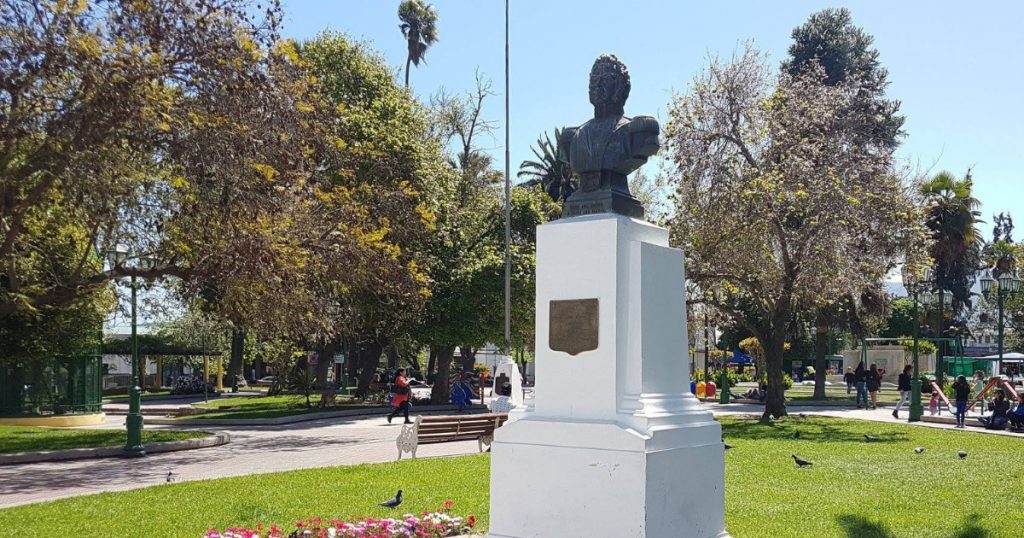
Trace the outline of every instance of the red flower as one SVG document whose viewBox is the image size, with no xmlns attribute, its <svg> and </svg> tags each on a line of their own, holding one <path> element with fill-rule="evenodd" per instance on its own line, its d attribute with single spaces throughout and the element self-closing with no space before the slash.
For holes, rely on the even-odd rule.
<svg viewBox="0 0 1024 538">
<path fill-rule="evenodd" d="M 467 524 L 471 527 L 475 526 L 476 519 L 474 515 L 469 515 L 467 519 Z"/>
<path fill-rule="evenodd" d="M 444 509 L 447 510 L 451 508 L 454 504 L 454 501 L 450 500 L 445 500 L 444 503 Z"/>
</svg>

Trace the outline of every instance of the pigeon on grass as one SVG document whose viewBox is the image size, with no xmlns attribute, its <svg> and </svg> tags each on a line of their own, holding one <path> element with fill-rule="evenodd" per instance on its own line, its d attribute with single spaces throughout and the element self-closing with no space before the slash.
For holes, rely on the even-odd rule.
<svg viewBox="0 0 1024 538">
<path fill-rule="evenodd" d="M 810 466 L 814 464 L 813 463 L 809 461 L 803 459 L 795 455 L 792 455 L 792 457 L 798 467 L 802 468 L 806 466 Z"/>
<path fill-rule="evenodd" d="M 394 508 L 399 506 L 403 500 L 403 494 L 402 490 L 398 490 L 394 498 L 381 503 L 379 506 L 390 508 Z"/>
<path fill-rule="evenodd" d="M 792 436 L 795 439 L 800 439 L 801 437 L 801 433 L 799 430 L 795 430 Z"/>
<path fill-rule="evenodd" d="M 958 453 L 958 457 L 961 459 L 966 459 L 968 455 L 968 453 L 967 452 L 963 450 L 959 450 Z"/>
<path fill-rule="evenodd" d="M 866 442 L 874 442 L 878 441 L 878 437 L 866 434 L 864 436 Z"/>
<path fill-rule="evenodd" d="M 915 453 L 920 454 L 924 452 L 926 448 L 922 447 L 916 447 L 914 450 Z"/>
</svg>

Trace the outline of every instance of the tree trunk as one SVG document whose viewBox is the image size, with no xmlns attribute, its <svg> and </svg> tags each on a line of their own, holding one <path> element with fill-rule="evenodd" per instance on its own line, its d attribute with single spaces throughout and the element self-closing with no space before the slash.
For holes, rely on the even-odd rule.
<svg viewBox="0 0 1024 538">
<path fill-rule="evenodd" d="M 369 394 L 369 388 L 377 368 L 379 366 L 380 358 L 383 352 L 383 347 L 380 342 L 373 340 L 365 345 L 361 354 L 363 359 L 362 368 L 359 377 L 357 389 L 355 395 L 356 398 L 366 398 Z"/>
<path fill-rule="evenodd" d="M 828 345 L 828 327 L 820 324 L 816 327 L 815 340 L 815 382 L 813 399 L 818 400 L 822 400 L 826 399 L 825 384 L 826 357 Z"/>
<path fill-rule="evenodd" d="M 384 351 L 387 358 L 387 367 L 390 369 L 397 369 L 400 365 L 400 359 L 394 345 L 393 344 L 387 346 Z"/>
<path fill-rule="evenodd" d="M 405 70 L 405 87 L 408 88 L 409 86 L 409 78 L 411 62 L 411 55 L 406 58 L 408 59 L 407 60 Z"/>
<path fill-rule="evenodd" d="M 412 369 L 418 372 L 422 375 L 421 365 L 419 362 L 419 350 L 415 350 L 408 358 L 410 364 Z"/>
<path fill-rule="evenodd" d="M 316 381 L 315 386 L 321 390 L 326 389 L 328 373 L 334 363 L 334 355 L 340 350 L 340 342 L 335 339 L 328 342 L 318 350 L 318 360 L 315 371 Z"/>
<path fill-rule="evenodd" d="M 349 382 L 350 382 L 358 377 L 360 367 L 362 363 L 362 355 L 360 347 L 355 342 L 349 344 L 349 352 L 347 358 L 346 356 L 347 364 L 346 362 L 347 375 Z"/>
<path fill-rule="evenodd" d="M 783 361 L 785 338 L 780 328 L 779 334 L 771 334 L 768 338 L 768 342 L 761 342 L 764 351 L 767 375 L 767 389 L 765 410 L 760 422 L 767 422 L 773 417 L 778 419 L 787 415 L 785 400 L 785 388 L 783 380 Z"/>
<path fill-rule="evenodd" d="M 436 370 L 436 365 L 437 353 L 436 348 L 432 347 L 429 350 L 427 371 L 426 375 L 428 380 L 435 372 Z"/>
<path fill-rule="evenodd" d="M 468 372 L 472 372 L 476 363 L 476 349 L 469 346 L 460 346 L 460 368 Z"/>
<path fill-rule="evenodd" d="M 450 402 L 450 385 L 449 378 L 455 350 L 454 346 L 437 347 L 432 353 L 436 352 L 437 362 L 437 374 L 434 381 L 431 394 L 431 403 L 436 404 L 444 404 Z"/>
<path fill-rule="evenodd" d="M 232 388 L 232 392 L 237 392 L 237 378 L 241 373 L 243 367 L 245 334 L 244 330 L 239 328 L 234 328 L 232 334 L 230 359 L 228 373 L 228 379 Z"/>
</svg>

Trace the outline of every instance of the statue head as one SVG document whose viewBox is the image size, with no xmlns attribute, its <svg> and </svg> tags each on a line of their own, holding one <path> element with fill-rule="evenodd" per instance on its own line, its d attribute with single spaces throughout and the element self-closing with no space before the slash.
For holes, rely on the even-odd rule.
<svg viewBox="0 0 1024 538">
<path fill-rule="evenodd" d="M 611 54 L 603 54 L 596 59 L 590 74 L 589 99 L 595 108 L 595 116 L 602 116 L 612 113 L 622 114 L 624 105 L 628 97 L 631 88 L 629 75 L 627 67 L 615 56 Z"/>
</svg>

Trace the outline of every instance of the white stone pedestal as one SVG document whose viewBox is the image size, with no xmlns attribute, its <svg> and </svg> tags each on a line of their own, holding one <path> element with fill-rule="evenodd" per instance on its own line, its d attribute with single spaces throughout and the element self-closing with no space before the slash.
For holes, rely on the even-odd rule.
<svg viewBox="0 0 1024 538">
<path fill-rule="evenodd" d="M 727 537 L 724 527 L 724 455 L 720 426 L 689 392 L 683 252 L 668 248 L 668 230 L 627 217 L 605 214 L 564 219 L 539 226 L 537 244 L 536 388 L 531 408 L 522 418 L 497 430 L 492 448 L 490 538 L 550 537 L 555 538 L 698 538 Z M 598 348 L 574 355 L 549 349 L 550 300 L 598 299 Z"/>
</svg>

